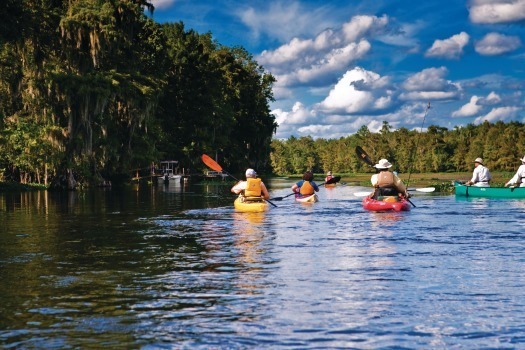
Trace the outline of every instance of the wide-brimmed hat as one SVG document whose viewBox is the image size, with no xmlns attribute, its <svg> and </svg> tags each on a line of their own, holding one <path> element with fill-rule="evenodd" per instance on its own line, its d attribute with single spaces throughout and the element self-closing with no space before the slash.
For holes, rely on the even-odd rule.
<svg viewBox="0 0 525 350">
<path fill-rule="evenodd" d="M 479 157 L 475 159 L 474 162 L 474 163 L 478 163 L 482 165 L 483 165 L 483 159 Z"/>
<path fill-rule="evenodd" d="M 332 173 L 333 172 L 329 171 L 328 170 L 327 175 L 332 175 Z M 524 157 L 525 159 L 525 156 Z"/>
<path fill-rule="evenodd" d="M 246 170 L 245 176 L 248 177 L 256 177 L 257 175 L 256 171 L 253 169 L 250 168 Z"/>
<path fill-rule="evenodd" d="M 525 154 L 522 159 L 519 159 L 523 162 L 525 162 Z"/>
<path fill-rule="evenodd" d="M 375 168 L 380 169 L 387 169 L 391 167 L 393 165 L 386 159 L 382 159 L 377 163 L 379 164 L 374 165 Z"/>
</svg>

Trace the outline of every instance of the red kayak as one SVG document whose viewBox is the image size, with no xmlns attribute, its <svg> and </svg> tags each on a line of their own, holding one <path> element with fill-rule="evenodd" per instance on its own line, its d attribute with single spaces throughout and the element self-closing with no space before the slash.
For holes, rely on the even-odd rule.
<svg viewBox="0 0 525 350">
<path fill-rule="evenodd" d="M 368 196 L 363 198 L 362 204 L 364 209 L 372 211 L 409 211 L 411 207 L 408 201 L 404 199 L 397 200 L 395 197 L 387 197 L 383 200 L 376 200 L 371 198 Z"/>
</svg>

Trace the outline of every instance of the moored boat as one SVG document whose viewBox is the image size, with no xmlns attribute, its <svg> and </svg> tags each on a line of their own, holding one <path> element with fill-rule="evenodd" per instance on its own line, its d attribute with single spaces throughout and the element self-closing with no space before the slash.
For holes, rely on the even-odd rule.
<svg viewBox="0 0 525 350">
<path fill-rule="evenodd" d="M 243 212 L 263 212 L 267 210 L 268 210 L 269 206 L 268 202 L 264 201 L 265 200 L 259 201 L 244 201 L 243 197 L 239 196 L 234 202 L 234 207 L 236 211 Z"/>
<path fill-rule="evenodd" d="M 517 199 L 525 199 L 525 187 L 516 187 L 512 188 L 504 187 L 485 187 L 467 186 L 456 181 L 454 184 L 455 188 L 455 196 L 470 197 L 496 198 Z"/>
<path fill-rule="evenodd" d="M 318 201 L 319 200 L 317 195 L 316 194 L 308 195 L 304 195 L 296 194 L 295 196 L 295 200 L 302 203 L 313 203 Z"/>
<path fill-rule="evenodd" d="M 377 200 L 373 199 L 368 196 L 363 198 L 362 204 L 364 209 L 371 211 L 409 211 L 411 207 L 408 201 L 404 199 L 399 200 L 394 197 L 387 197 L 383 200 Z"/>
</svg>

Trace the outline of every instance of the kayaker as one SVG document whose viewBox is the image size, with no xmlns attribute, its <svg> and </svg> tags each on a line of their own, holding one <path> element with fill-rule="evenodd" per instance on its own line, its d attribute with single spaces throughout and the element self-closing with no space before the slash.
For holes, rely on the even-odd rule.
<svg viewBox="0 0 525 350">
<path fill-rule="evenodd" d="M 231 190 L 233 193 L 240 194 L 244 197 L 244 201 L 261 201 L 264 199 L 269 199 L 270 197 L 267 189 L 265 185 L 260 178 L 257 178 L 257 172 L 253 169 L 250 168 L 245 171 L 246 181 L 240 181 L 235 185 L 233 186 Z"/>
<path fill-rule="evenodd" d="M 318 186 L 313 180 L 314 177 L 312 172 L 308 171 L 303 174 L 303 176 L 302 180 L 296 183 L 292 186 L 292 191 L 299 195 L 304 196 L 308 196 L 314 194 L 314 193 L 319 191 L 319 187 Z"/>
<path fill-rule="evenodd" d="M 515 175 L 506 183 L 505 182 L 505 187 L 511 186 L 509 185 L 515 186 L 519 184 L 519 187 L 525 187 L 525 182 L 522 181 L 525 177 L 525 157 L 524 155 L 522 159 L 520 159 L 522 163 L 518 169 Z"/>
<path fill-rule="evenodd" d="M 325 182 L 327 182 L 331 179 L 333 178 L 332 173 L 333 172 L 329 171 L 328 170 L 327 175 L 325 178 Z"/>
<path fill-rule="evenodd" d="M 398 196 L 400 195 L 406 198 L 410 197 L 404 184 L 397 175 L 389 171 L 389 168 L 393 165 L 386 159 L 381 159 L 374 167 L 378 170 L 377 174 L 372 175 L 371 182 L 375 189 L 372 199 L 382 199 L 379 197 L 390 196 Z"/>
<path fill-rule="evenodd" d="M 484 187 L 490 187 L 490 182 L 492 178 L 489 170 L 483 163 L 483 159 L 478 157 L 474 161 L 475 169 L 474 167 L 473 175 L 471 180 L 466 182 L 465 185 L 469 186 Z"/>
</svg>

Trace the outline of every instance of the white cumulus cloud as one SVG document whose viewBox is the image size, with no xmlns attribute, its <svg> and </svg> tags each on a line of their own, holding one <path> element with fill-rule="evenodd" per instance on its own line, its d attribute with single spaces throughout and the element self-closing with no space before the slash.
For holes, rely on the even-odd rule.
<svg viewBox="0 0 525 350">
<path fill-rule="evenodd" d="M 482 55 L 499 55 L 516 50 L 521 46 L 521 41 L 519 37 L 515 36 L 508 36 L 501 34 L 492 32 L 484 36 L 480 41 L 476 42 L 475 47 L 476 52 Z"/>
<path fill-rule="evenodd" d="M 364 57 L 371 50 L 371 43 L 365 39 L 369 36 L 378 35 L 387 29 L 388 17 L 364 16 L 355 16 L 349 22 L 345 23 L 338 29 L 326 29 L 313 38 L 302 39 L 295 38 L 274 50 L 265 50 L 255 59 L 277 78 L 276 86 L 287 87 L 302 85 L 322 86 L 332 81 L 342 71 L 346 71 L 352 63 Z"/>
<path fill-rule="evenodd" d="M 426 57 L 435 57 L 451 59 L 457 59 L 463 54 L 463 50 L 470 40 L 470 36 L 464 32 L 462 32 L 444 40 L 435 40 L 431 48 L 428 49 L 425 54 Z"/>
<path fill-rule="evenodd" d="M 360 113 L 388 108 L 392 103 L 391 95 L 392 91 L 388 89 L 389 85 L 389 79 L 380 77 L 377 73 L 367 71 L 359 67 L 357 67 L 345 73 L 345 74 L 334 87 L 329 94 L 317 107 L 321 111 L 328 113 Z"/>
<path fill-rule="evenodd" d="M 474 123 L 477 124 L 484 123 L 482 122 L 486 121 L 493 123 L 499 121 L 504 121 L 510 120 L 516 117 L 518 113 L 523 108 L 518 107 L 509 106 L 505 107 L 501 107 L 493 108 L 488 114 L 479 117 L 475 119 Z"/>
<path fill-rule="evenodd" d="M 291 111 L 288 112 L 281 109 L 277 109 L 271 112 L 271 113 L 275 115 L 277 124 L 281 126 L 285 124 L 292 125 L 301 125 L 315 120 L 315 115 L 309 110 L 300 102 L 296 102 L 293 107 Z"/>
<path fill-rule="evenodd" d="M 452 117 L 469 117 L 478 114 L 482 108 L 483 107 L 478 104 L 477 103 L 480 97 L 476 96 L 472 96 L 469 102 L 461 107 L 459 110 L 455 111 L 452 113 Z"/>
<path fill-rule="evenodd" d="M 472 23 L 478 23 L 491 24 L 502 23 L 517 22 L 525 20 L 525 0 L 471 0 L 469 8 L 469 17 Z"/>
</svg>

